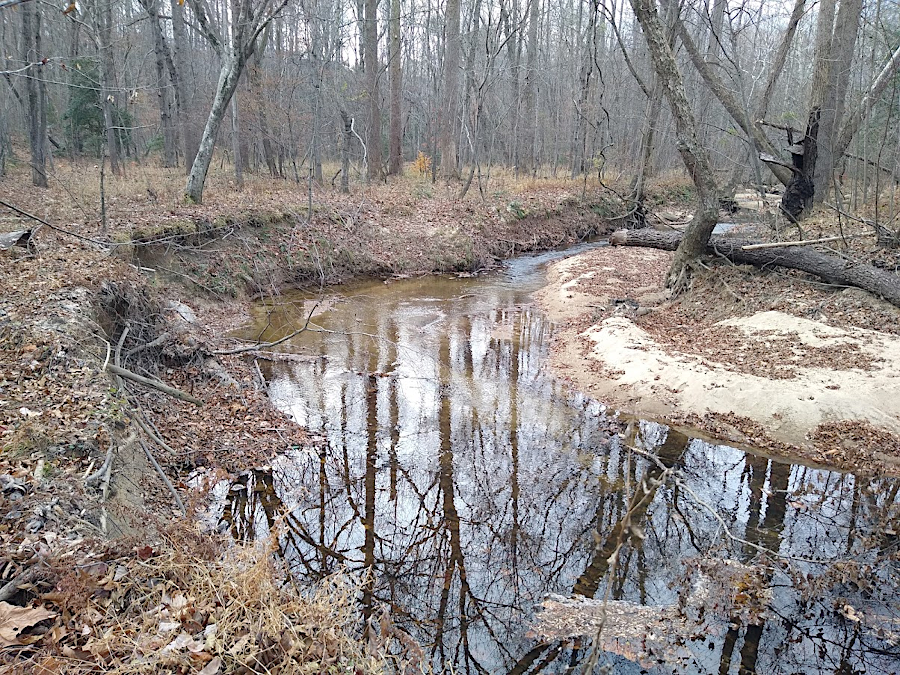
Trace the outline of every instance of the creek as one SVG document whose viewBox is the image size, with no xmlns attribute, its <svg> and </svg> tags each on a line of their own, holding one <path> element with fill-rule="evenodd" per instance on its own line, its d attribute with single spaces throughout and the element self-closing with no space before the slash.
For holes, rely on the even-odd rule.
<svg viewBox="0 0 900 675">
<path fill-rule="evenodd" d="M 693 617 L 695 628 L 687 631 L 677 620 L 653 636 L 603 635 L 595 672 L 611 666 L 614 673 L 891 673 L 900 671 L 897 534 L 890 526 L 900 503 L 897 480 L 856 476 L 786 462 L 683 435 L 658 422 L 623 418 L 597 401 L 569 390 L 546 370 L 554 327 L 528 300 L 543 283 L 545 263 L 572 250 L 510 260 L 504 270 L 477 278 L 424 277 L 387 283 L 374 281 L 340 287 L 311 317 L 310 330 L 279 346 L 287 359 L 260 363 L 273 402 L 309 430 L 310 442 L 216 489 L 220 524 L 241 539 L 266 538 L 277 527 L 278 554 L 301 582 L 312 583 L 343 570 L 362 578 L 361 608 L 373 626 L 387 608 L 394 623 L 423 646 L 425 658 L 434 670 L 499 673 L 566 672 L 590 662 L 590 640 L 536 640 L 531 632 L 537 607 L 548 594 L 615 600 L 616 611 L 668 607 Z M 272 341 L 303 326 L 316 298 L 293 292 L 272 305 L 259 304 L 244 337 Z M 665 477 L 632 511 L 632 535 L 609 565 L 622 529 L 619 523 L 641 489 Z M 742 569 L 716 588 L 714 572 L 698 586 L 697 569 Z M 675 472 L 673 480 L 652 457 Z"/>
</svg>

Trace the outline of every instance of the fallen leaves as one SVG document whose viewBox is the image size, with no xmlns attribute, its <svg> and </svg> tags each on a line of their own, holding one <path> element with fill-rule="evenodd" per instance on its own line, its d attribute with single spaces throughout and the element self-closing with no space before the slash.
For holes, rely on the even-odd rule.
<svg viewBox="0 0 900 675">
<path fill-rule="evenodd" d="M 4 602 L 0 602 L 0 648 L 4 648 L 31 644 L 40 639 L 41 635 L 33 636 L 22 636 L 23 631 L 43 621 L 56 617 L 57 613 L 41 607 L 29 608 L 21 607 Z"/>
</svg>

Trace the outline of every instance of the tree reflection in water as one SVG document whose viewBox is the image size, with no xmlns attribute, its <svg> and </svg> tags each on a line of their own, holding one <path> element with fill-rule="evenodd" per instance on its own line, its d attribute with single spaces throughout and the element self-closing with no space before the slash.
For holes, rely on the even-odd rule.
<svg viewBox="0 0 900 675">
<path fill-rule="evenodd" d="M 273 399 L 315 435 L 315 442 L 241 478 L 221 503 L 222 515 L 236 538 L 267 537 L 283 516 L 277 535 L 281 554 L 296 577 L 312 581 L 341 569 L 367 575 L 360 603 L 367 618 L 383 607 L 428 650 L 435 670 L 452 663 L 455 672 L 562 672 L 586 661 L 589 650 L 578 641 L 539 644 L 526 635 L 536 607 L 547 593 L 617 599 L 652 607 L 689 602 L 692 561 L 730 558 L 752 566 L 768 589 L 767 612 L 747 615 L 737 603 L 723 617 L 706 616 L 702 635 L 670 635 L 676 654 L 661 664 L 606 635 L 600 665 L 614 665 L 615 672 L 804 673 L 892 673 L 900 669 L 900 654 L 890 638 L 900 632 L 896 534 L 898 481 L 872 480 L 785 463 L 688 438 L 652 422 L 638 421 L 626 427 L 595 401 L 570 393 L 542 373 L 552 328 L 539 313 L 518 305 L 523 293 L 504 283 L 426 279 L 404 284 L 365 286 L 318 320 L 329 332 L 306 335 L 294 348 L 312 358 L 273 367 L 268 374 Z M 625 509 L 641 480 L 661 475 L 661 466 L 629 451 L 629 444 L 649 452 L 677 471 L 633 517 L 645 536 L 628 540 L 611 575 L 608 567 Z M 273 316 L 286 333 L 299 319 L 286 304 Z M 845 564 L 816 564 L 760 553 L 760 547 L 783 555 Z M 724 537 L 721 518 L 734 538 Z"/>
</svg>

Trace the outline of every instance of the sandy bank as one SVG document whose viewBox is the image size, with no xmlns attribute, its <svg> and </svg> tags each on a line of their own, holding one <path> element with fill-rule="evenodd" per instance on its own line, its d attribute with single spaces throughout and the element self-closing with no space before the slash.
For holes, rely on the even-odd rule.
<svg viewBox="0 0 900 675">
<path fill-rule="evenodd" d="M 821 290 L 795 278 L 740 269 L 720 270 L 699 281 L 687 296 L 672 302 L 661 283 L 672 253 L 639 248 L 604 248 L 557 262 L 549 270 L 547 287 L 537 295 L 540 305 L 561 325 L 552 356 L 553 368 L 576 387 L 623 411 L 699 427 L 715 436 L 785 454 L 795 454 L 849 468 L 858 468 L 864 458 L 892 471 L 900 471 L 900 335 L 888 327 L 900 324 L 900 311 L 857 291 Z"/>
</svg>

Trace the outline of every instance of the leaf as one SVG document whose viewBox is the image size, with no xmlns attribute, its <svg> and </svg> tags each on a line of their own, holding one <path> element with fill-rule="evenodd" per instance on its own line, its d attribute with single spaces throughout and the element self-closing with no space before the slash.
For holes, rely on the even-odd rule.
<svg viewBox="0 0 900 675">
<path fill-rule="evenodd" d="M 31 608 L 21 607 L 4 602 L 0 602 L 0 648 L 26 644 L 19 637 L 20 633 L 25 629 L 47 619 L 56 617 L 58 613 L 47 610 L 43 607 Z"/>
<path fill-rule="evenodd" d="M 217 675 L 221 667 L 222 661 L 220 657 L 216 656 L 200 671 L 199 675 Z"/>
<path fill-rule="evenodd" d="M 151 546 L 148 545 L 141 548 L 137 549 L 136 553 L 140 560 L 147 560 L 155 556 L 156 554 L 154 550 Z"/>
</svg>

